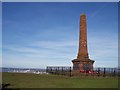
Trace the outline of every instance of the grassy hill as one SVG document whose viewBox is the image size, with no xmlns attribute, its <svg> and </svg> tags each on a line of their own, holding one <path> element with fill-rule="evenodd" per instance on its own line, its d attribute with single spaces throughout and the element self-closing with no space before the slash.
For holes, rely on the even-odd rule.
<svg viewBox="0 0 120 90">
<path fill-rule="evenodd" d="M 117 88 L 118 86 L 118 81 L 117 77 L 98 77 L 100 78 L 96 77 L 95 78 L 93 77 L 68 77 L 56 75 L 44 75 L 36 74 L 20 73 L 3 73 L 3 79 L 2 77 L 3 83 L 4 84 L 10 84 L 9 88 Z"/>
</svg>

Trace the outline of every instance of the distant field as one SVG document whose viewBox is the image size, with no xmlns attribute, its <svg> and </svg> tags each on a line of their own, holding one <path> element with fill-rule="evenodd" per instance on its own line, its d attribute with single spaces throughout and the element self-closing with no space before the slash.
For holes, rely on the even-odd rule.
<svg viewBox="0 0 120 90">
<path fill-rule="evenodd" d="M 3 73 L 3 84 L 10 84 L 9 88 L 117 88 L 118 86 L 118 81 L 117 77 L 105 77 L 107 78 L 102 77 L 98 78 L 97 76 L 96 78 L 90 77 L 84 77 L 86 78 L 78 77 L 69 77 L 54 75 L 42 75 L 23 73 Z"/>
</svg>

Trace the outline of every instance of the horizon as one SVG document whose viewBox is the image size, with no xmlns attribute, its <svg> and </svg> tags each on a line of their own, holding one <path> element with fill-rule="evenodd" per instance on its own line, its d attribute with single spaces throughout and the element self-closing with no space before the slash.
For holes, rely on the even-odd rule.
<svg viewBox="0 0 120 90">
<path fill-rule="evenodd" d="M 10 68 L 23 69 L 47 69 L 45 68 L 36 68 L 24 67 L 26 68 L 22 67 L 18 68 L 19 67 L 0 67 L 1 69 L 6 68 Z M 111 68 L 120 69 L 119 67 L 95 67 L 92 69 L 103 68 Z M 71 67 L 74 68 L 72 66 L 50 66 L 53 67 Z M 49 67 L 48 65 L 47 67 Z"/>
<path fill-rule="evenodd" d="M 37 3 L 33 2 L 23 2 L 15 3 L 4 2 L 2 5 L 2 20 L 3 18 L 2 24 L 3 28 L 2 33 L 2 46 L 3 44 L 2 50 L 3 55 L 2 66 L 4 67 L 8 66 L 9 67 L 15 67 L 22 68 L 20 67 L 27 68 L 25 67 L 34 68 L 46 68 L 46 66 L 73 66 L 72 64 L 72 60 L 76 58 L 77 58 L 78 51 L 79 33 L 79 27 L 80 15 L 85 12 L 87 19 L 87 30 L 88 48 L 89 58 L 95 60 L 94 67 L 118 67 L 118 3 L 114 2 L 105 2 L 107 3 L 99 2 L 88 2 L 90 3 L 84 2 L 72 3 L 64 2 L 55 3 L 51 2 L 52 3 L 44 2 L 46 3 L 41 2 Z"/>
</svg>

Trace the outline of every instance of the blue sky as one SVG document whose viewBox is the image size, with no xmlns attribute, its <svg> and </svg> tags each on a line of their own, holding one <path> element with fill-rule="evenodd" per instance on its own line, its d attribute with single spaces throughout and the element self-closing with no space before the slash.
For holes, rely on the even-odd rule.
<svg viewBox="0 0 120 90">
<path fill-rule="evenodd" d="M 96 60 L 95 61 L 94 66 L 97 67 L 117 67 L 118 65 L 118 8 L 117 3 L 100 3 L 88 2 L 82 3 L 84 2 L 72 3 L 68 2 L 68 3 L 46 3 L 38 2 L 40 3 L 35 3 L 31 2 L 33 3 L 3 3 L 2 10 L 2 26 L 3 24 L 2 31 L 2 41 L 3 67 L 19 67 L 42 68 L 46 68 L 46 66 L 72 66 L 72 62 L 71 61 L 76 58 L 77 58 L 78 49 L 79 29 L 79 24 L 80 14 L 85 13 L 87 17 L 87 21 L 88 41 L 88 50 L 90 59 Z"/>
<path fill-rule="evenodd" d="M 0 68 L 2 65 L 2 13 L 0 13 Z M 2 3 L 0 1 L 0 12 L 2 12 Z"/>
</svg>

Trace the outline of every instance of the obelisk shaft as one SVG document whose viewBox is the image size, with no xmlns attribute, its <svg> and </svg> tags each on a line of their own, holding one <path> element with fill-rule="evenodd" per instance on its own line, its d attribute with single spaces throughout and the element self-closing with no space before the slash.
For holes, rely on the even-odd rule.
<svg viewBox="0 0 120 90">
<path fill-rule="evenodd" d="M 87 45 L 87 28 L 86 19 L 86 15 L 84 14 L 83 13 L 80 17 L 80 29 L 79 40 L 79 44 L 78 57 L 77 55 L 78 60 L 88 60 L 89 59 Z"/>
</svg>

